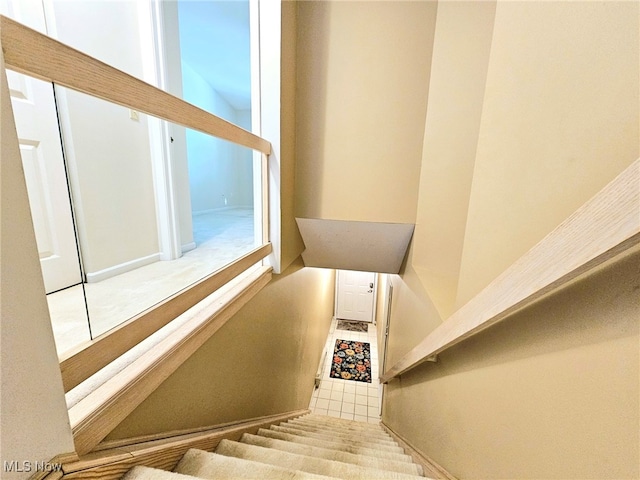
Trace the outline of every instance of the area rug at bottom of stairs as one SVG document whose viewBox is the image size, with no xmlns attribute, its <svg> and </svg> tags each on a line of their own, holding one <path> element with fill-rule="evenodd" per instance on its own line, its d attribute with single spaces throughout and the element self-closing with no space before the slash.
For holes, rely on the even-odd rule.
<svg viewBox="0 0 640 480">
<path fill-rule="evenodd" d="M 329 376 L 333 378 L 371 383 L 371 365 L 370 344 L 366 342 L 362 342 L 337 339 L 334 350 L 333 359 Z"/>
<path fill-rule="evenodd" d="M 366 333 L 368 332 L 368 322 L 346 320 L 342 320 L 338 319 L 336 328 L 339 330 L 351 331 L 355 332 Z"/>
</svg>

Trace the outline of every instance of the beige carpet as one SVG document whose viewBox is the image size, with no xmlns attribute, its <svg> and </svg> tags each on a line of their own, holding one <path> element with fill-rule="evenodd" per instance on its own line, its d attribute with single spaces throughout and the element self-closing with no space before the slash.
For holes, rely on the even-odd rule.
<svg viewBox="0 0 640 480">
<path fill-rule="evenodd" d="M 86 307 L 82 284 L 47 295 L 48 303 L 57 350 L 59 355 L 90 340 L 87 312 L 87 308 L 94 338 L 197 281 L 255 248 L 253 230 L 253 210 L 242 208 L 232 208 L 194 217 L 193 223 L 196 248 L 185 253 L 180 258 L 169 261 L 158 261 L 98 282 L 85 284 Z"/>
<path fill-rule="evenodd" d="M 405 454 L 392 438 L 377 425 L 310 414 L 267 429 L 260 429 L 256 435 L 244 434 L 239 442 L 228 440 L 221 440 L 213 453 L 192 449 L 185 454 L 172 473 L 145 467 L 135 467 L 126 474 L 123 480 L 174 480 L 199 478 L 210 479 L 290 479 L 295 480 L 310 479 L 371 479 L 424 480 L 422 467 L 412 462 L 411 457 Z"/>
</svg>

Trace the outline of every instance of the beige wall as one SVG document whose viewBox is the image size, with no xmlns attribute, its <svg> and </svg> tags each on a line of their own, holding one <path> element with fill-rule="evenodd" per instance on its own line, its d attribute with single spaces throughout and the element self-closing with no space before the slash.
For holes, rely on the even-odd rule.
<svg viewBox="0 0 640 480">
<path fill-rule="evenodd" d="M 441 2 L 438 7 L 422 158 L 422 162 L 412 264 L 442 317 L 446 318 L 454 312 L 468 209 L 483 105 L 485 81 L 491 44 L 495 11 L 495 1 L 478 2 Z"/>
<path fill-rule="evenodd" d="M 424 287 L 415 269 L 408 262 L 398 275 L 394 275 L 390 278 L 394 287 L 389 330 L 386 365 L 389 368 L 440 324 L 442 320 L 436 306 L 428 292 Z M 409 257 L 412 253 L 413 247 L 410 247 Z"/>
<path fill-rule="evenodd" d="M 512 316 L 496 326 L 442 353 L 437 364 L 424 364 L 388 384 L 382 420 L 410 440 L 413 445 L 445 467 L 458 478 L 581 479 L 614 478 L 638 478 L 640 474 L 639 408 L 639 351 L 638 298 L 640 253 L 633 256 Z M 409 326 L 401 319 L 397 327 Z"/>
<path fill-rule="evenodd" d="M 494 23 L 491 3 L 440 4 L 437 19 L 416 228 L 409 260 L 400 275 L 392 278 L 394 286 L 388 366 L 394 362 L 639 156 L 638 77 L 638 4 L 622 2 L 496 2 Z M 637 256 L 533 306 L 502 324 L 442 354 L 438 365 L 426 364 L 390 383 L 385 398 L 384 421 L 459 478 L 638 478 L 638 346 L 637 295 L 631 286 L 638 285 Z M 457 92 L 460 68 L 477 81 L 461 86 L 480 90 Z M 476 34 L 472 43 L 458 38 L 461 25 Z M 465 64 L 457 65 L 450 58 L 460 58 Z"/>
<path fill-rule="evenodd" d="M 141 115 L 138 122 L 131 120 L 128 109 L 63 88 L 65 94 L 59 94 L 63 134 L 65 141 L 65 152 L 69 168 L 85 272 L 89 274 L 158 253 L 159 249 L 149 135 L 146 115 Z M 135 3 L 103 1 L 88 2 L 76 1 L 54 1 L 50 34 L 64 43 L 139 78 L 145 78 L 143 65 L 145 45 L 140 31 L 142 19 Z M 151 38 L 145 40 L 150 44 Z"/>
<path fill-rule="evenodd" d="M 307 408 L 314 386 L 314 379 L 333 313 L 334 285 L 334 272 L 330 270 L 304 268 L 299 259 L 268 285 L 169 378 L 108 436 L 112 439 L 215 424 Z"/>
<path fill-rule="evenodd" d="M 1 221 L 0 252 L 0 342 L 0 468 L 3 468 L 2 478 L 29 478 L 35 471 L 27 471 L 26 462 L 47 462 L 57 454 L 73 452 L 74 448 L 64 397 L 62 383 L 45 294 L 19 149 L 4 68 L 4 61 L 0 48 L 0 73 L 2 77 L 0 104 L 2 111 L 0 134 L 1 139 L 0 188 Z M 4 471 L 5 462 L 17 461 L 22 473 Z"/>
<path fill-rule="evenodd" d="M 297 75 L 296 186 L 297 215 L 303 217 L 344 220 L 413 223 L 415 219 L 430 64 L 436 6 L 434 2 L 300 2 L 298 8 Z"/>
<path fill-rule="evenodd" d="M 481 121 L 458 286 L 457 305 L 461 306 L 611 180 L 639 156 L 639 30 L 640 4 L 636 2 L 513 2 L 498 2 Z"/>
<path fill-rule="evenodd" d="M 281 165 L 280 176 L 281 198 L 281 233 L 282 239 L 281 266 L 284 271 L 305 249 L 295 219 L 295 200 L 294 196 L 295 188 L 296 137 L 295 133 L 296 123 L 296 111 L 295 107 L 296 93 L 296 59 L 298 3 L 291 1 L 282 2 L 281 75 L 281 118 L 280 122 L 281 136 Z"/>
</svg>

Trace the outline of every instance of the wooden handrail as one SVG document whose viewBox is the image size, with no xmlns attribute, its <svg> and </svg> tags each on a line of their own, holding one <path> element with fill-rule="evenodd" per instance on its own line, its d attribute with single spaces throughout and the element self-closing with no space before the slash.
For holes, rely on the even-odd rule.
<svg viewBox="0 0 640 480">
<path fill-rule="evenodd" d="M 106 100 L 110 102 L 166 120 L 261 152 L 268 155 L 272 152 L 270 142 L 223 119 L 190 104 L 181 99 L 70 47 L 56 40 L 4 16 L 0 16 L 0 37 L 4 53 L 6 67 L 12 70 Z"/>
<path fill-rule="evenodd" d="M 603 189 L 506 270 L 475 297 L 450 317 L 380 377 L 380 382 L 385 383 L 417 366 L 450 347 L 502 320 L 509 315 L 537 300 L 614 257 L 640 244 L 640 160 L 639 158 Z"/>
<path fill-rule="evenodd" d="M 268 243 L 243 256 L 166 299 L 102 335 L 80 345 L 65 354 L 60 360 L 60 364 L 65 392 L 67 392 L 148 337 L 216 290 L 264 258 L 272 252 L 272 245 Z"/>
</svg>

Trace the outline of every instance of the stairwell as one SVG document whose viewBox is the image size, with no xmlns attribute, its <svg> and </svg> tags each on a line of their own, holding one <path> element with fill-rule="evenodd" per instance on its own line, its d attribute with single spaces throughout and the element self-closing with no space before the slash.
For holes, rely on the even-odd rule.
<svg viewBox="0 0 640 480">
<path fill-rule="evenodd" d="M 378 425 L 318 415 L 310 414 L 264 429 L 259 429 L 256 435 L 244 433 L 238 442 L 224 439 L 219 442 L 213 453 L 190 448 L 172 472 L 141 466 L 133 467 L 122 480 L 174 480 L 199 478 L 210 479 L 375 479 L 425 479 L 423 469 Z"/>
</svg>

